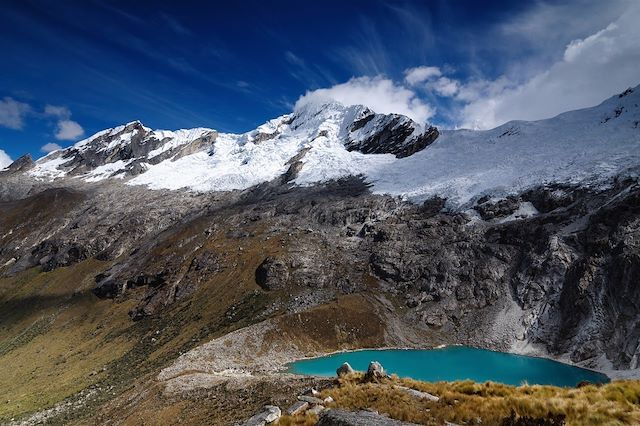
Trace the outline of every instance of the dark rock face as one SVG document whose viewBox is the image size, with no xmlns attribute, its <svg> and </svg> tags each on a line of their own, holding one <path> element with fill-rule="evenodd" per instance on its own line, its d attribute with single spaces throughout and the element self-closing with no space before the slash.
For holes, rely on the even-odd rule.
<svg viewBox="0 0 640 426">
<path fill-rule="evenodd" d="M 367 154 L 373 154 L 390 153 L 395 155 L 399 158 L 407 157 L 423 149 L 435 141 L 439 135 L 438 129 L 434 127 L 430 127 L 421 134 L 413 137 L 416 127 L 415 123 L 403 116 L 395 114 L 390 114 L 382 127 L 375 133 L 366 139 L 357 141 L 349 140 L 344 144 L 348 151 L 358 151 Z M 372 113 L 353 123 L 351 130 L 355 131 L 361 128 L 376 117 Z"/>
<path fill-rule="evenodd" d="M 63 188 L 41 189 L 29 197 L 0 203 L 0 274 L 14 274 L 34 266 L 47 271 L 94 258 L 106 262 L 103 270 L 96 270 L 95 295 L 102 298 L 127 298 L 134 293 L 138 304 L 130 316 L 139 321 L 189 299 L 197 289 L 210 285 L 215 289 L 233 286 L 238 276 L 246 277 L 248 300 L 228 315 L 236 319 L 261 296 L 274 301 L 263 312 L 300 312 L 324 304 L 345 294 L 380 295 L 398 302 L 402 309 L 390 308 L 387 314 L 431 335 L 434 343 L 462 343 L 503 350 L 519 342 L 538 344 L 550 352 L 592 365 L 603 355 L 618 368 L 636 368 L 640 342 L 640 245 L 640 186 L 632 180 L 614 182 L 610 189 L 594 190 L 564 186 L 545 186 L 496 202 L 481 199 L 477 207 L 487 221 L 444 210 L 445 200 L 434 198 L 418 206 L 388 197 L 371 195 L 362 179 L 352 178 L 306 188 L 294 187 L 279 181 L 224 195 L 198 195 L 105 185 L 84 192 Z M 493 219 L 508 217 L 523 200 L 532 203 L 540 213 L 532 217 L 507 221 Z"/>
<path fill-rule="evenodd" d="M 217 132 L 211 131 L 188 143 L 171 148 L 157 155 L 148 156 L 155 150 L 161 147 L 167 142 L 166 138 L 161 140 L 156 137 L 151 131 L 143 126 L 140 122 L 136 121 L 128 124 L 120 129 L 114 129 L 110 132 L 97 137 L 89 142 L 86 146 L 68 148 L 52 155 L 68 160 L 58 168 L 67 171 L 71 176 L 83 174 L 103 165 L 120 161 L 128 162 L 124 169 L 115 173 L 130 176 L 135 176 L 145 171 L 144 163 L 156 164 L 169 159 L 176 160 L 180 158 L 212 147 L 217 137 Z M 126 142 L 121 142 L 121 139 L 126 139 Z"/>
<path fill-rule="evenodd" d="M 289 273 L 287 265 L 282 260 L 270 257 L 267 257 L 255 271 L 256 282 L 259 286 L 268 291 L 281 289 L 285 287 L 289 278 Z"/>
<path fill-rule="evenodd" d="M 289 167 L 285 173 L 282 178 L 282 182 L 285 183 L 295 180 L 302 169 L 303 165 L 302 160 L 310 148 L 304 148 L 288 161 Z"/>
<path fill-rule="evenodd" d="M 483 220 L 490 220 L 499 217 L 509 216 L 517 210 L 520 204 L 519 200 L 515 197 L 506 197 L 508 198 L 496 202 L 480 199 L 478 203 L 474 208 L 479 213 Z"/>
<path fill-rule="evenodd" d="M 32 168 L 33 168 L 35 164 L 30 154 L 27 154 L 20 157 L 7 167 L 7 171 L 14 173 L 27 171 Z"/>
</svg>

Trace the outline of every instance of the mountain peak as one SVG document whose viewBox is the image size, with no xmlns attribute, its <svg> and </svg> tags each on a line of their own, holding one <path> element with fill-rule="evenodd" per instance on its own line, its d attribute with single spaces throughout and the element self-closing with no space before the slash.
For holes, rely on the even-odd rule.
<svg viewBox="0 0 640 426">
<path fill-rule="evenodd" d="M 362 105 L 346 106 L 337 102 L 311 103 L 298 106 L 292 113 L 270 120 L 252 131 L 241 134 L 219 133 L 212 129 L 152 130 L 137 121 L 102 131 L 69 148 L 57 151 L 39 160 L 27 173 L 38 179 L 52 179 L 76 176 L 89 183 L 112 178 L 125 179 L 128 185 L 144 185 L 152 189 L 188 189 L 196 191 L 222 191 L 239 190 L 278 179 L 300 185 L 309 185 L 349 176 L 364 176 L 372 185 L 375 192 L 398 195 L 418 202 L 434 195 L 447 198 L 450 205 L 460 207 L 483 195 L 508 193 L 545 182 L 564 182 L 598 184 L 640 164 L 640 112 L 637 89 L 629 89 L 594 107 L 565 113 L 550 119 L 532 122 L 514 121 L 488 131 L 452 130 L 440 132 L 434 127 L 425 127 L 400 114 L 379 114 Z"/>
</svg>

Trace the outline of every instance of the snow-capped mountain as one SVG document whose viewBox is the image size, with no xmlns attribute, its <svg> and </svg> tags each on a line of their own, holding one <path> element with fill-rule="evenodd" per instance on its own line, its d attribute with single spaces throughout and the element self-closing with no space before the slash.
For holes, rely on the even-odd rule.
<svg viewBox="0 0 640 426">
<path fill-rule="evenodd" d="M 292 113 L 272 120 L 245 134 L 220 133 L 206 128 L 173 131 L 151 130 L 137 121 L 98 133 L 68 148 L 54 152 L 39 160 L 29 173 L 34 178 L 49 180 L 71 176 L 92 183 L 108 179 L 125 179 L 128 185 L 145 185 L 152 189 L 188 189 L 196 191 L 225 191 L 243 189 L 282 177 L 296 185 L 308 185 L 352 175 L 362 175 L 372 184 L 374 193 L 390 194 L 419 202 L 435 195 L 447 198 L 450 207 L 460 207 L 483 195 L 503 196 L 537 185 L 554 182 L 593 185 L 600 184 L 621 173 L 636 173 L 640 160 L 640 91 L 635 88 L 615 96 L 595 107 L 565 113 L 551 119 L 532 122 L 514 121 L 488 131 L 450 130 L 440 132 L 434 127 L 424 127 L 404 116 L 395 114 L 377 114 L 363 106 L 345 106 L 337 103 L 307 104 Z"/>
<path fill-rule="evenodd" d="M 180 378 L 196 384 L 205 371 L 207 384 L 235 371 L 252 378 L 283 371 L 287 363 L 303 356 L 367 347 L 433 347 L 456 344 L 551 358 L 605 371 L 612 377 L 640 377 L 640 166 L 640 91 L 633 89 L 613 97 L 598 106 L 535 122 L 512 122 L 490 131 L 446 130 L 423 127 L 402 116 L 377 114 L 363 106 L 309 104 L 244 134 L 227 134 L 208 129 L 154 131 L 136 122 L 110 129 L 34 162 L 25 155 L 0 173 L 0 311 L 6 319 L 4 360 L 42 353 L 43 342 L 71 340 L 80 349 L 72 354 L 67 343 L 47 352 L 52 368 L 78 368 L 69 360 L 91 361 L 77 378 L 96 377 L 102 389 L 132 389 L 130 377 L 142 370 L 154 388 Z M 152 376 L 153 369 L 169 364 L 173 356 L 176 376 Z M 16 378 L 33 377 L 31 366 Z M 249 342 L 237 336 L 256 336 Z"/>
</svg>

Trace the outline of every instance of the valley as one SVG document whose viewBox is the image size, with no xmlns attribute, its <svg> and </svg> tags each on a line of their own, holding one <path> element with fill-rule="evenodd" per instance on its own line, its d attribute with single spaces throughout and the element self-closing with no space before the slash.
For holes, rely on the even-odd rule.
<svg viewBox="0 0 640 426">
<path fill-rule="evenodd" d="M 638 88 L 595 107 L 536 122 L 513 122 L 488 132 L 442 131 L 418 125 L 404 116 L 377 114 L 363 107 L 309 106 L 243 135 L 223 135 L 209 129 L 163 133 L 134 122 L 108 130 L 34 162 L 27 156 L 0 172 L 0 414 L 0 422 L 10 424 L 169 424 L 183 422 L 225 424 L 244 421 L 269 403 L 288 407 L 305 388 L 331 385 L 330 379 L 285 374 L 286 364 L 297 359 L 357 348 L 427 348 L 456 344 L 553 359 L 601 371 L 637 392 L 639 344 L 640 211 L 638 101 Z M 536 148 L 536 137 L 559 149 Z M 442 384 L 420 384 L 443 394 Z M 337 399 L 340 408 L 358 407 Z M 340 396 L 340 387 L 326 393 Z"/>
</svg>

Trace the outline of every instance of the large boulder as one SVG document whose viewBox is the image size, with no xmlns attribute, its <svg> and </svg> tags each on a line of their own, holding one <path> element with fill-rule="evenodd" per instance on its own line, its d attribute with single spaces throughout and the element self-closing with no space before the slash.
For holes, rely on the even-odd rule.
<svg viewBox="0 0 640 426">
<path fill-rule="evenodd" d="M 272 257 L 267 257 L 258 267 L 255 272 L 255 279 L 257 284 L 264 289 L 268 291 L 277 290 L 285 287 L 289 277 L 289 271 L 285 262 L 280 259 Z"/>
<path fill-rule="evenodd" d="M 354 369 L 352 368 L 348 362 L 344 362 L 336 371 L 337 376 L 340 377 L 349 374 L 354 373 Z"/>
<path fill-rule="evenodd" d="M 379 380 L 386 377 L 384 369 L 380 363 L 376 361 L 372 361 L 369 365 L 365 376 L 365 380 L 372 381 Z"/>
</svg>

